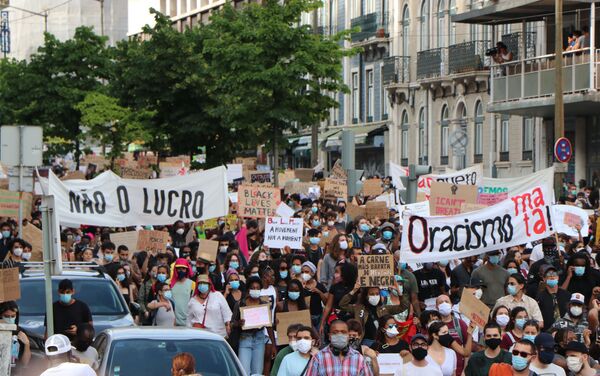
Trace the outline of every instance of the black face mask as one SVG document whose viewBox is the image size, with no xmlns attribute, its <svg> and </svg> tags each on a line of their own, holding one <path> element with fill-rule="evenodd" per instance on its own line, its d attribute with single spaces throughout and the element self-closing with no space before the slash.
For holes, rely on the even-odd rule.
<svg viewBox="0 0 600 376">
<path fill-rule="evenodd" d="M 427 349 L 425 349 L 420 347 L 418 348 L 412 349 L 411 353 L 416 360 L 420 361 L 426 358 L 428 352 Z"/>
<path fill-rule="evenodd" d="M 491 349 L 494 350 L 500 345 L 501 341 L 501 339 L 499 338 L 489 338 L 491 339 L 486 339 L 485 342 L 486 346 Z"/>
<path fill-rule="evenodd" d="M 553 362 L 554 358 L 555 355 L 553 351 L 540 351 L 539 354 L 539 359 L 541 363 L 546 364 L 550 364 Z"/>
<path fill-rule="evenodd" d="M 454 343 L 454 338 L 449 334 L 440 335 L 438 340 L 441 345 L 447 348 L 451 348 L 450 347 L 453 341 Z"/>
<path fill-rule="evenodd" d="M 361 342 L 359 338 L 350 338 L 349 341 L 349 347 L 353 348 L 355 350 L 360 351 L 361 347 Z"/>
<path fill-rule="evenodd" d="M 207 271 L 206 267 L 197 267 L 197 272 L 202 275 L 206 274 L 206 269 Z"/>
</svg>

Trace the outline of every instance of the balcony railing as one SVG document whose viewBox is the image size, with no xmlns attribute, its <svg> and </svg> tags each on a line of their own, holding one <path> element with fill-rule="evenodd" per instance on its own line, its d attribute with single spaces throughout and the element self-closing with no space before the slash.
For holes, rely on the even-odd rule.
<svg viewBox="0 0 600 376">
<path fill-rule="evenodd" d="M 436 49 L 427 50 L 418 52 L 417 59 L 417 79 L 433 78 L 443 76 L 448 74 L 448 48 L 434 48 Z"/>
<path fill-rule="evenodd" d="M 518 60 L 524 58 L 530 58 L 535 57 L 536 53 L 536 32 L 516 32 L 513 33 L 502 35 L 501 40 L 507 47 L 508 51 L 513 52 L 513 60 Z M 525 42 L 524 47 L 525 48 L 523 51 L 523 38 L 525 38 Z"/>
<path fill-rule="evenodd" d="M 451 45 L 448 50 L 448 55 L 449 73 L 452 74 L 479 71 L 483 69 L 485 64 L 486 59 L 485 52 L 490 46 L 490 41 L 483 41 L 472 41 Z"/>
<path fill-rule="evenodd" d="M 383 84 L 387 85 L 399 83 L 408 83 L 410 80 L 410 56 L 393 56 L 391 57 L 384 58 L 383 71 Z"/>
<path fill-rule="evenodd" d="M 492 102 L 507 102 L 527 99 L 553 96 L 555 88 L 555 54 L 550 54 L 492 66 Z M 595 57 L 590 68 L 591 47 L 581 50 L 564 52 L 562 56 L 563 72 L 563 94 L 569 94 L 582 93 L 592 89 L 600 88 L 598 71 L 600 62 L 600 50 L 595 50 Z"/>
<path fill-rule="evenodd" d="M 379 37 L 383 38 L 389 36 L 388 29 L 388 13 L 376 12 L 354 18 L 351 21 L 351 25 L 352 29 L 359 28 L 358 32 L 352 32 L 351 39 L 353 43 L 359 42 L 374 37 Z"/>
</svg>

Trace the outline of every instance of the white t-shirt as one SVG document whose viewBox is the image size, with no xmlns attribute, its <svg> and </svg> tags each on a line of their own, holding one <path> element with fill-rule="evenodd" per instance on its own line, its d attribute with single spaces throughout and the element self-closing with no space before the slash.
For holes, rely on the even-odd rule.
<svg viewBox="0 0 600 376">
<path fill-rule="evenodd" d="M 537 367 L 532 364 L 530 366 L 530 370 L 541 376 L 566 376 L 564 369 L 560 367 L 555 364 L 551 364 L 547 365 L 547 367 L 543 369 Z"/>
<path fill-rule="evenodd" d="M 96 374 L 90 366 L 86 364 L 72 363 L 66 362 L 52 368 L 50 368 L 43 372 L 40 376 L 96 376 Z"/>
<path fill-rule="evenodd" d="M 438 365 L 441 369 L 443 376 L 451 376 L 456 371 L 457 359 L 456 354 L 454 351 L 444 347 L 445 358 L 444 359 L 444 363 L 440 366 L 429 354 L 426 358 L 427 362 L 434 365 Z"/>
<path fill-rule="evenodd" d="M 98 369 L 98 355 L 97 351 L 94 347 L 90 346 L 83 353 L 74 348 L 72 350 L 73 355 L 79 358 L 80 363 L 87 364 L 94 369 Z"/>
<path fill-rule="evenodd" d="M 400 368 L 395 371 L 394 376 L 412 376 L 416 375 L 421 376 L 443 376 L 441 369 L 435 362 L 428 362 L 427 366 L 423 367 L 417 367 L 411 362 L 405 364 Z"/>
</svg>

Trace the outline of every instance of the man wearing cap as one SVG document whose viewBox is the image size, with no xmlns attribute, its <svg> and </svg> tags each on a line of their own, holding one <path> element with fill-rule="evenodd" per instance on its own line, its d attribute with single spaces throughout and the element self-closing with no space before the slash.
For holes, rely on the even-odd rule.
<svg viewBox="0 0 600 376">
<path fill-rule="evenodd" d="M 398 249 L 399 244 L 394 225 L 389 222 L 384 222 L 380 228 L 381 232 L 381 237 L 377 241 L 384 244 L 386 248 L 393 252 Z"/>
<path fill-rule="evenodd" d="M 582 343 L 574 341 L 570 341 L 567 345 L 565 350 L 567 366 L 572 375 L 579 376 L 590 376 L 597 375 L 597 370 L 590 367 L 589 362 L 588 348 Z"/>
<path fill-rule="evenodd" d="M 532 360 L 530 365 L 530 369 L 539 375 L 558 376 L 565 376 L 565 372 L 563 368 L 553 363 L 555 352 L 555 342 L 553 337 L 549 333 L 543 332 L 536 336 L 534 343 L 537 350 L 537 357 Z"/>
<path fill-rule="evenodd" d="M 87 323 L 93 326 L 93 321 L 91 312 L 87 304 L 79 300 L 73 298 L 75 292 L 72 281 L 68 279 L 64 279 L 59 282 L 58 288 L 59 300 L 53 303 L 53 312 L 54 332 L 60 334 L 66 335 L 71 339 L 75 338 L 78 326 L 83 323 Z M 44 318 L 44 325 L 47 326 L 47 318 Z"/>
<path fill-rule="evenodd" d="M 55 334 L 47 339 L 45 343 L 45 351 L 49 364 L 49 368 L 39 376 L 96 376 L 95 372 L 89 365 L 72 362 L 71 349 L 72 349 L 70 340 L 65 336 L 61 334 Z"/>
<path fill-rule="evenodd" d="M 411 338 L 410 348 L 412 355 L 412 360 L 408 363 L 403 364 L 402 366 L 395 371 L 394 376 L 410 376 L 414 375 L 443 376 L 440 366 L 432 362 L 428 362 L 426 359 L 428 352 L 428 342 L 425 336 L 421 334 L 417 334 Z"/>
<path fill-rule="evenodd" d="M 504 288 L 510 273 L 500 266 L 500 254 L 497 250 L 486 254 L 487 261 L 482 265 L 473 271 L 472 277 L 482 280 L 485 286 L 481 300 L 484 303 L 491 308 L 495 305 L 497 300 L 505 295 L 505 291 Z"/>
<path fill-rule="evenodd" d="M 551 327 L 551 331 L 555 331 L 562 328 L 567 328 L 575 333 L 577 340 L 589 346 L 591 344 L 590 337 L 591 332 L 589 328 L 589 324 L 586 316 L 584 313 L 584 303 L 585 299 L 582 293 L 573 293 L 571 296 L 568 306 L 568 311 L 564 316 L 564 317 L 556 321 Z"/>
<path fill-rule="evenodd" d="M 193 273 L 188 261 L 182 258 L 176 260 L 174 267 L 174 271 L 170 283 L 172 294 L 175 304 L 176 326 L 186 326 L 188 304 L 192 295 L 195 290 L 195 282 L 190 278 L 193 278 Z"/>
<path fill-rule="evenodd" d="M 544 265 L 541 270 L 542 271 L 544 287 L 538 294 L 536 298 L 537 301 L 542 314 L 544 325 L 543 330 L 546 331 L 551 328 L 553 324 L 567 313 L 567 309 L 571 294 L 567 291 L 559 287 L 559 276 L 556 268 L 551 265 Z"/>
</svg>

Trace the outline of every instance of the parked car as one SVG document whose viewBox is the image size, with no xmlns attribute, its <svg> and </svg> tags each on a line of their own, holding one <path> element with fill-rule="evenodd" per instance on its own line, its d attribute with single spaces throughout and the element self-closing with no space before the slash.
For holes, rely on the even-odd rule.
<svg viewBox="0 0 600 376">
<path fill-rule="evenodd" d="M 114 281 L 108 276 L 97 270 L 84 271 L 66 268 L 61 275 L 52 276 L 52 301 L 58 301 L 58 283 L 65 278 L 72 280 L 75 291 L 74 298 L 85 302 L 90 308 L 93 318 L 93 322 L 96 334 L 107 328 L 135 326 L 135 322 L 123 297 L 120 293 Z M 30 336 L 43 339 L 45 333 L 44 320 L 46 312 L 45 301 L 45 295 L 44 274 L 38 270 L 32 269 L 27 269 L 21 276 L 20 282 L 21 298 L 17 301 L 19 308 L 19 324 Z"/>
<path fill-rule="evenodd" d="M 137 327 L 133 328 L 122 328 L 108 329 L 97 335 L 93 345 L 99 354 L 99 366 L 97 370 L 98 376 L 130 376 L 171 375 L 172 359 L 175 355 L 184 352 L 192 353 L 196 361 L 196 372 L 204 376 L 245 376 L 245 373 L 237 357 L 229 345 L 222 337 L 201 329 L 181 328 Z"/>
</svg>

